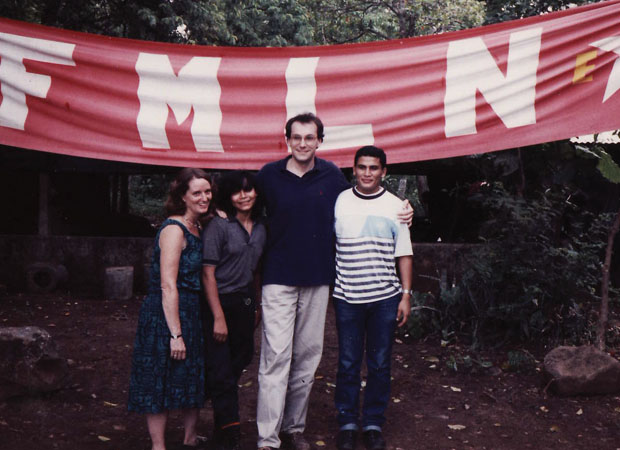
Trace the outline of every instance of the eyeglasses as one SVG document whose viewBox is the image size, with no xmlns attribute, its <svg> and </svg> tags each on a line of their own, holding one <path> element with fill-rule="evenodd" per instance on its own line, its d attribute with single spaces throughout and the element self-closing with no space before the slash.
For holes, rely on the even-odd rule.
<svg viewBox="0 0 620 450">
<path fill-rule="evenodd" d="M 299 136 L 301 135 L 293 135 L 290 139 L 291 143 L 294 145 L 299 145 L 303 140 L 308 145 L 314 145 L 317 141 L 317 136 L 313 135 Z"/>
</svg>

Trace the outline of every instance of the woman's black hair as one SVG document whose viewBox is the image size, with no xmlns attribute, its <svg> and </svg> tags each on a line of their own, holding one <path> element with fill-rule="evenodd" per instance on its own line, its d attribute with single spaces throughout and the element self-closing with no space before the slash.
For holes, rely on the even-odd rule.
<svg viewBox="0 0 620 450">
<path fill-rule="evenodd" d="M 230 217 L 235 217 L 237 213 L 236 209 L 233 205 L 231 199 L 232 195 L 243 190 L 248 192 L 254 189 L 257 195 L 256 200 L 251 212 L 251 217 L 254 221 L 262 215 L 263 207 L 263 197 L 261 191 L 257 185 L 255 175 L 248 171 L 241 171 L 239 170 L 226 173 L 219 178 L 217 183 L 218 187 L 216 198 L 217 207 L 226 213 Z"/>
</svg>

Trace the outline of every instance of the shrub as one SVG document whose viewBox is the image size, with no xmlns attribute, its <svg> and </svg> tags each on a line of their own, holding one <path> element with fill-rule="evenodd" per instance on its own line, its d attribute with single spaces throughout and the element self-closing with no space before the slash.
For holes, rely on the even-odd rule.
<svg viewBox="0 0 620 450">
<path fill-rule="evenodd" d="M 500 183 L 494 183 L 473 199 L 486 214 L 480 237 L 484 244 L 474 248 L 464 255 L 463 273 L 452 281 L 441 275 L 439 293 L 433 304 L 435 311 L 428 309 L 421 311 L 442 333 L 442 338 L 456 336 L 468 338 L 472 346 L 498 346 L 504 343 L 544 338 L 550 340 L 577 343 L 591 340 L 593 329 L 588 307 L 598 300 L 597 288 L 600 283 L 602 254 L 610 219 L 609 215 L 594 216 L 573 204 L 567 188 L 548 189 L 532 199 L 525 199 L 507 192 Z"/>
</svg>

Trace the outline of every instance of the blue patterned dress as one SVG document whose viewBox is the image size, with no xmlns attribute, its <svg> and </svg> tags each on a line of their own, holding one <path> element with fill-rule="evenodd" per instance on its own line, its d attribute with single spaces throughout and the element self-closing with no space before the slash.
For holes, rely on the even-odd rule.
<svg viewBox="0 0 620 450">
<path fill-rule="evenodd" d="M 151 268 L 148 294 L 142 303 L 134 346 L 129 392 L 128 410 L 143 413 L 158 413 L 172 409 L 203 408 L 205 400 L 205 377 L 204 344 L 199 300 L 200 284 L 200 276 L 202 268 L 202 243 L 200 238 L 191 234 L 183 224 L 173 219 L 166 219 L 157 234 Z M 163 312 L 161 287 L 159 237 L 163 229 L 168 225 L 178 226 L 182 229 L 187 243 L 180 256 L 177 286 L 179 297 L 179 312 L 182 334 L 187 351 L 185 360 L 173 360 L 170 356 L 170 332 Z"/>
</svg>

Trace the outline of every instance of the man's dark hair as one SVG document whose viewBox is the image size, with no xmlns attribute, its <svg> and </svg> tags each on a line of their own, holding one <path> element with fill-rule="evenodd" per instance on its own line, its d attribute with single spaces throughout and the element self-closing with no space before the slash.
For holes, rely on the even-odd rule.
<svg viewBox="0 0 620 450">
<path fill-rule="evenodd" d="M 363 156 L 374 157 L 378 158 L 380 162 L 382 168 L 385 168 L 387 164 L 386 159 L 386 155 L 383 149 L 377 147 L 375 146 L 370 145 L 359 148 L 355 155 L 354 162 L 354 166 L 357 165 L 358 159 Z"/>
<path fill-rule="evenodd" d="M 299 114 L 289 119 L 286 124 L 285 129 L 287 139 L 291 139 L 291 133 L 292 125 L 294 122 L 305 123 L 314 123 L 317 128 L 317 137 L 321 143 L 324 137 L 324 127 L 322 122 L 315 114 L 308 112 L 306 113 Z"/>
<path fill-rule="evenodd" d="M 257 195 L 256 200 L 251 212 L 251 217 L 254 221 L 261 216 L 263 207 L 262 194 L 256 183 L 255 175 L 248 171 L 241 171 L 237 170 L 224 174 L 218 181 L 218 186 L 216 198 L 217 207 L 223 211 L 231 218 L 236 216 L 237 212 L 231 200 L 231 196 L 236 193 L 242 191 L 248 192 L 254 189 Z"/>
</svg>

